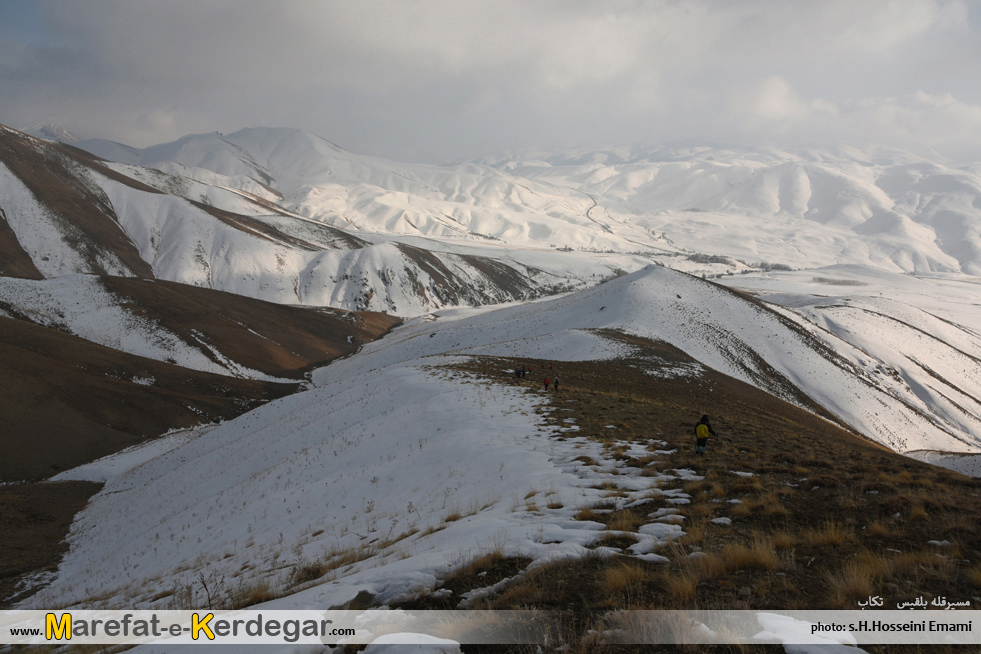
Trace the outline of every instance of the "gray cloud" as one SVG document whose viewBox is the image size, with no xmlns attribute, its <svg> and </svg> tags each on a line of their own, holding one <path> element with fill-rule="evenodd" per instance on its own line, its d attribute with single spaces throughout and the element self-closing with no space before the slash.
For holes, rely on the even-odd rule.
<svg viewBox="0 0 981 654">
<path fill-rule="evenodd" d="M 83 136 L 102 136 L 142 146 L 197 131 L 229 131 L 248 125 L 286 125 L 307 128 L 355 151 L 411 160 L 444 160 L 524 147 L 585 146 L 685 138 L 728 139 L 770 143 L 864 141 L 916 149 L 934 148 L 949 156 L 981 158 L 981 44 L 978 6 L 953 0 L 788 3 L 765 1 L 626 2 L 402 0 L 367 2 L 245 2 L 238 0 L 143 2 L 79 0 L 40 4 L 43 30 L 0 31 L 0 121 L 23 127 L 49 119 Z"/>
</svg>

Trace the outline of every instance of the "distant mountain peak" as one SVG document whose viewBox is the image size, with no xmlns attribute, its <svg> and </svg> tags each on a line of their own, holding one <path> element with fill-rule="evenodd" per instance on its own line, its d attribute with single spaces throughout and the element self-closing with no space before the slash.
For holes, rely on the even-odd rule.
<svg viewBox="0 0 981 654">
<path fill-rule="evenodd" d="M 58 141 L 66 143 L 74 143 L 80 140 L 77 136 L 61 126 L 48 122 L 40 122 L 24 132 L 30 135 L 45 140 L 54 141 Z"/>
</svg>

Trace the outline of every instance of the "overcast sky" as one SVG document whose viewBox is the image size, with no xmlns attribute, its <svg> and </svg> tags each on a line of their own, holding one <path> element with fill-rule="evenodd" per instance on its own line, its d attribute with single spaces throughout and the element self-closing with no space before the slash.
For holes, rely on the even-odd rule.
<svg viewBox="0 0 981 654">
<path fill-rule="evenodd" d="M 981 160 L 981 3 L 940 0 L 701 1 L 665 2 L 510 0 L 275 1 L 215 0 L 33 2 L 0 0 L 0 122 L 24 129 L 44 120 L 56 123 L 84 138 L 105 137 L 141 147 L 196 132 L 230 131 L 249 126 L 288 126 L 308 129 L 351 150 L 403 160 L 436 162 L 532 147 L 555 149 L 688 139 L 774 145 L 868 143 L 936 152 L 962 160 Z"/>
</svg>

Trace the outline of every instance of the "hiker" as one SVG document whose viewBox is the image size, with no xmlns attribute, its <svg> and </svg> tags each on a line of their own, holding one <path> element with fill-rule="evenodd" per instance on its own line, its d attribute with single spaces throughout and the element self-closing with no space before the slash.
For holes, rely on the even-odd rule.
<svg viewBox="0 0 981 654">
<path fill-rule="evenodd" d="M 696 445 L 695 451 L 697 456 L 704 456 L 707 442 L 709 435 L 714 436 L 718 436 L 709 422 L 709 416 L 703 415 L 695 427 Z"/>
<path fill-rule="evenodd" d="M 514 371 L 515 377 L 516 379 L 520 379 L 521 377 L 521 371 L 519 368 L 515 368 Z"/>
<path fill-rule="evenodd" d="M 548 377 L 546 376 L 544 379 L 544 383 L 545 391 L 548 391 L 550 383 L 550 381 Z"/>
<path fill-rule="evenodd" d="M 559 380 L 557 376 L 553 381 L 553 388 L 556 393 L 559 389 Z"/>
</svg>

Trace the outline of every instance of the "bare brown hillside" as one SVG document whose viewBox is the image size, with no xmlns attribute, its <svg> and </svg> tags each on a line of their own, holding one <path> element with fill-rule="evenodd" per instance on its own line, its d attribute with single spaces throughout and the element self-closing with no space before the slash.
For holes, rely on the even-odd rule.
<svg viewBox="0 0 981 654">
<path fill-rule="evenodd" d="M 351 312 L 329 308 L 314 309 L 276 304 L 224 292 L 159 280 L 153 281 L 119 277 L 102 277 L 102 282 L 106 289 L 115 295 L 123 307 L 136 315 L 150 318 L 208 354 L 210 346 L 235 363 L 277 377 L 300 379 L 310 369 L 354 352 L 363 344 L 378 338 L 399 322 L 398 318 L 385 314 L 365 312 Z"/>
<path fill-rule="evenodd" d="M 230 378 L 196 371 L 119 352 L 52 329 L 0 316 L 0 340 L 5 355 L 0 359 L 0 411 L 4 417 L 4 432 L 0 444 L 0 481 L 44 478 L 170 430 L 237 415 L 257 405 L 295 391 L 296 385 Z"/>
</svg>

